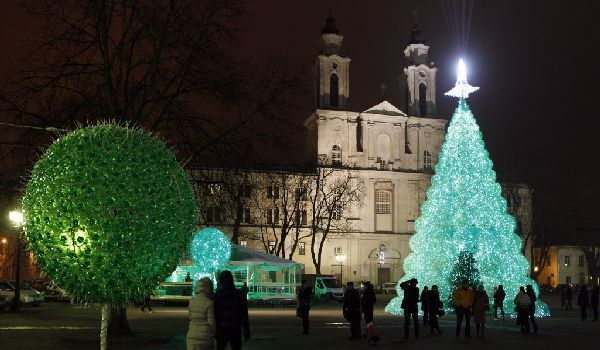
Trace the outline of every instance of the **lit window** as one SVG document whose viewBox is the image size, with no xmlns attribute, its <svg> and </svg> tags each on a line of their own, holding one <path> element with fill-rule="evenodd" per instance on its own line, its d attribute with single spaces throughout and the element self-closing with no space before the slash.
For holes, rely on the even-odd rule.
<svg viewBox="0 0 600 350">
<path fill-rule="evenodd" d="M 342 164 L 341 153 L 341 149 L 338 145 L 334 145 L 332 148 L 331 155 L 331 162 L 332 166 L 341 166 Z"/>
<path fill-rule="evenodd" d="M 245 240 L 241 240 L 240 242 L 240 246 L 245 247 L 247 247 L 247 241 Z"/>
<path fill-rule="evenodd" d="M 383 190 L 377 190 L 376 193 L 375 203 L 376 205 L 376 214 L 390 214 L 391 212 L 391 191 Z"/>
<path fill-rule="evenodd" d="M 431 153 L 427 150 L 425 150 L 424 153 L 424 169 L 431 170 L 432 168 L 432 158 Z"/>
<path fill-rule="evenodd" d="M 299 242 L 298 245 L 298 255 L 305 255 L 305 243 L 303 242 Z"/>
</svg>

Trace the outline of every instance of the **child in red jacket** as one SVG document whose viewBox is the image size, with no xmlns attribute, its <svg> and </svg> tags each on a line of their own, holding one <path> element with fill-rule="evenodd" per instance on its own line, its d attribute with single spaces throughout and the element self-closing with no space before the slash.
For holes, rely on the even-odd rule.
<svg viewBox="0 0 600 350">
<path fill-rule="evenodd" d="M 377 345 L 377 343 L 380 339 L 380 333 L 375 327 L 372 321 L 367 324 L 367 339 L 370 345 Z"/>
</svg>

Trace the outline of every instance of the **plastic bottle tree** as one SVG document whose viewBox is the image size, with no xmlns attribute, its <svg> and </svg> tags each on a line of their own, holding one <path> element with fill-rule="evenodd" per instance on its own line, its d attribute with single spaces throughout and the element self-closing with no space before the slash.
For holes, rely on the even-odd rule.
<svg viewBox="0 0 600 350">
<path fill-rule="evenodd" d="M 530 265 L 521 252 L 522 241 L 515 232 L 515 220 L 508 214 L 506 201 L 501 195 L 501 191 L 480 131 L 466 101 L 468 94 L 478 89 L 469 85 L 466 79 L 466 71 L 461 59 L 459 66 L 459 74 L 456 85 L 447 95 L 458 97 L 459 103 L 450 122 L 425 202 L 421 209 L 421 214 L 415 224 L 416 232 L 409 243 L 412 252 L 404 261 L 405 276 L 398 282 L 417 277 L 420 286 L 438 284 L 442 300 L 449 298 L 452 292 L 453 269 L 460 259 L 460 255 L 473 257 L 474 266 L 468 279 L 479 279 L 491 295 L 492 287 L 502 284 L 506 290 L 505 310 L 513 312 L 512 300 L 520 287 L 531 283 L 539 294 L 539 289 L 534 281 L 527 277 Z M 401 314 L 402 290 L 398 287 L 398 297 L 392 300 L 385 310 L 391 313 Z M 548 307 L 539 300 L 536 311 L 539 316 L 549 315 Z"/>
<path fill-rule="evenodd" d="M 216 278 L 215 273 L 227 264 L 231 258 L 232 250 L 232 246 L 230 240 L 223 232 L 216 228 L 212 227 L 207 227 L 196 233 L 192 241 L 190 251 L 190 255 L 194 264 L 194 282 L 205 276 L 209 276 L 215 282 L 214 286 L 216 286 Z"/>
<path fill-rule="evenodd" d="M 23 202 L 26 236 L 39 264 L 47 275 L 58 285 L 80 301 L 102 305 L 101 348 L 105 348 L 110 305 L 121 305 L 140 300 L 169 275 L 189 245 L 197 220 L 195 199 L 186 175 L 173 154 L 160 140 L 140 130 L 108 124 L 78 129 L 56 140 L 35 165 L 27 185 Z"/>
</svg>

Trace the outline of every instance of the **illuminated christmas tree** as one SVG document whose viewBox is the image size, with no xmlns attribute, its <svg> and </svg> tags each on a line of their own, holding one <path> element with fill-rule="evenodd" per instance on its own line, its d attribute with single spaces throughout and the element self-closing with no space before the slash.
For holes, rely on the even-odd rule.
<svg viewBox="0 0 600 350">
<path fill-rule="evenodd" d="M 474 264 L 469 280 L 478 280 L 491 293 L 492 287 L 502 284 L 507 294 L 504 309 L 511 313 L 514 308 L 511 302 L 521 286 L 531 284 L 539 294 L 539 289 L 533 280 L 527 277 L 530 265 L 521 252 L 521 240 L 515 232 L 515 220 L 508 214 L 506 201 L 501 195 L 501 191 L 480 131 L 465 99 L 476 88 L 468 85 L 464 65 L 461 60 L 456 86 L 446 94 L 460 98 L 458 105 L 452 117 L 425 202 L 421 209 L 421 216 L 415 221 L 416 232 L 409 242 L 412 253 L 404 261 L 405 276 L 398 282 L 417 277 L 420 286 L 438 285 L 442 299 L 448 299 L 452 292 L 453 267 L 459 262 L 461 253 L 472 256 Z M 401 314 L 400 304 L 403 296 L 402 290 L 398 287 L 398 296 L 385 308 L 388 313 Z M 547 306 L 539 300 L 536 315 L 549 315 Z"/>
</svg>

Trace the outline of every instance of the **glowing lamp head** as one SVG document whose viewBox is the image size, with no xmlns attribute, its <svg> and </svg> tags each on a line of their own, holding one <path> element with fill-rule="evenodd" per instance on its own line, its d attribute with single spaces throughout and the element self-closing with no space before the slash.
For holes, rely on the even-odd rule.
<svg viewBox="0 0 600 350">
<path fill-rule="evenodd" d="M 346 260 L 346 256 L 344 255 L 336 255 L 335 258 L 338 263 L 342 263 Z"/>
<path fill-rule="evenodd" d="M 9 212 L 9 219 L 13 224 L 14 226 L 19 227 L 23 224 L 23 216 L 22 212 L 17 210 L 14 210 Z"/>
</svg>

